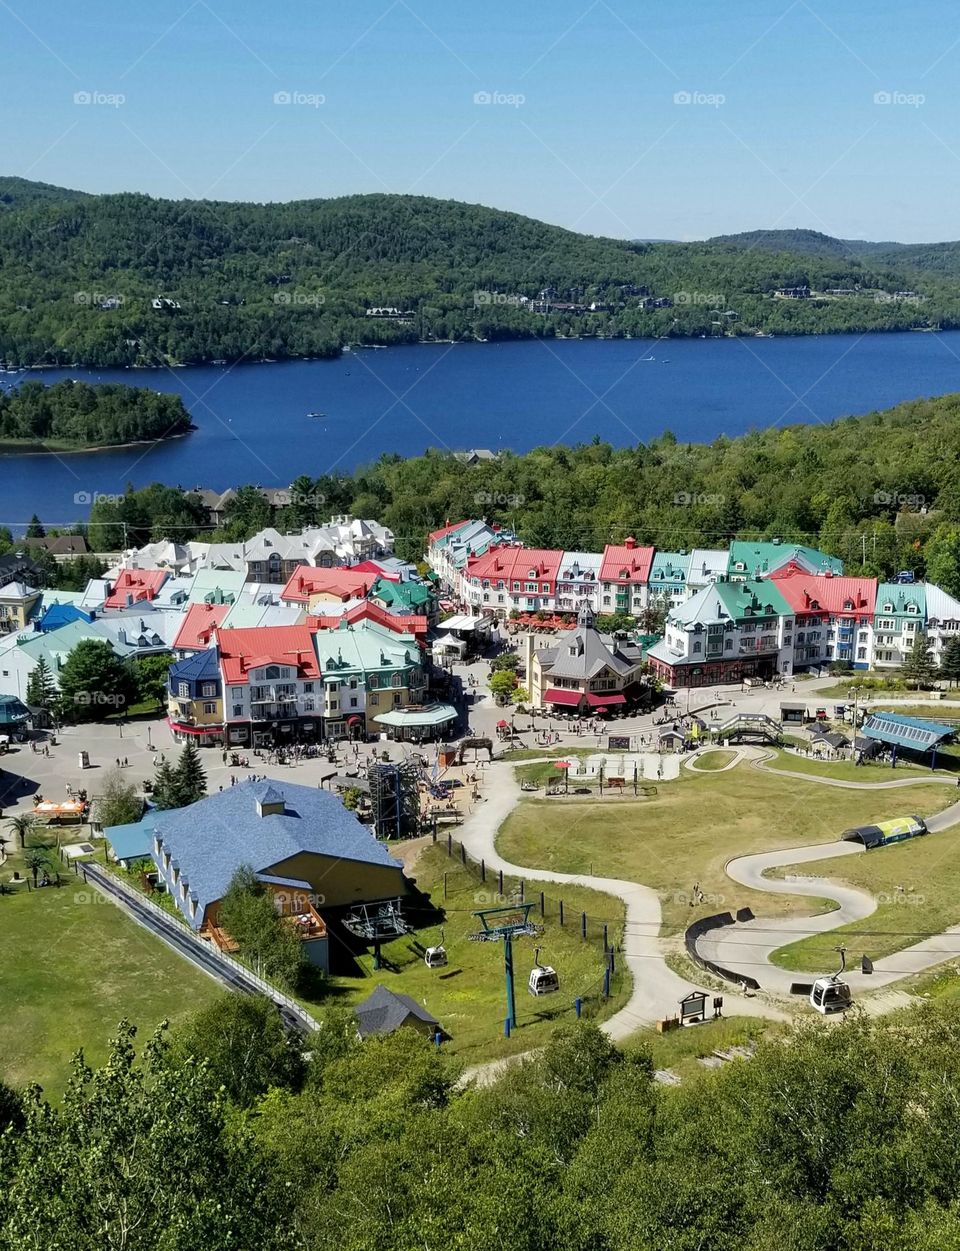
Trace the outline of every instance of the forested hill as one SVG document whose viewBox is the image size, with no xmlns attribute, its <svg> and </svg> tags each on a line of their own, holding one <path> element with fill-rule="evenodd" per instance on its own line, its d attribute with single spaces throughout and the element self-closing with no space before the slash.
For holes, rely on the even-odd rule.
<svg viewBox="0 0 960 1251">
<path fill-rule="evenodd" d="M 29 380 L 13 391 L 0 393 L 0 452 L 34 447 L 53 451 L 104 447 L 172 437 L 188 432 L 193 426 L 180 396 L 116 384 L 91 384 L 64 380 L 51 386 Z"/>
<path fill-rule="evenodd" d="M 161 200 L 138 194 L 88 195 L 15 179 L 0 179 L 0 362 L 106 366 L 331 355 L 345 343 L 568 335 L 701 335 L 885 330 L 960 325 L 960 286 L 949 257 L 924 247 L 910 269 L 900 263 L 901 251 L 852 255 L 849 247 L 813 248 L 809 239 L 785 240 L 783 250 L 722 240 L 693 243 L 639 243 L 586 236 L 493 208 L 421 197 L 380 194 L 273 204 Z M 785 298 L 782 288 L 809 290 L 803 299 Z"/>
</svg>

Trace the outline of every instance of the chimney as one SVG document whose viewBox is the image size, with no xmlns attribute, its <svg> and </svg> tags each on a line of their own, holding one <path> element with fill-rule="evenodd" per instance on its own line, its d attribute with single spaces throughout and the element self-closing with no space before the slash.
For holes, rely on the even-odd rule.
<svg viewBox="0 0 960 1251">
<path fill-rule="evenodd" d="M 636 548 L 636 539 L 632 536 L 628 536 L 624 542 L 624 547 L 629 550 L 632 550 Z"/>
</svg>

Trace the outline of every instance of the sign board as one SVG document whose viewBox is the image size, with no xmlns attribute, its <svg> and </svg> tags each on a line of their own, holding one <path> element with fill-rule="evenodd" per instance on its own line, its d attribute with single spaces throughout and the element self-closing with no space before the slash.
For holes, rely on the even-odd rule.
<svg viewBox="0 0 960 1251">
<path fill-rule="evenodd" d="M 617 750 L 630 751 L 631 741 L 630 736 L 616 736 L 612 735 L 608 737 L 608 750 Z"/>
</svg>

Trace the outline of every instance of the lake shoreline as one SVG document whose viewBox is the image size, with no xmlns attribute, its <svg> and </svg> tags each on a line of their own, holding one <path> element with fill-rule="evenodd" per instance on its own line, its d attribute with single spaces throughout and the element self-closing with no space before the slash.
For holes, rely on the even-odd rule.
<svg viewBox="0 0 960 1251">
<path fill-rule="evenodd" d="M 85 446 L 65 445 L 61 447 L 36 442 L 32 440 L 0 440 L 0 459 L 7 457 L 17 458 L 39 456 L 51 456 L 56 457 L 86 454 L 100 452 L 113 452 L 145 446 L 164 444 L 186 437 L 199 429 L 195 424 L 191 424 L 190 429 L 156 439 L 141 439 L 123 443 Z"/>
</svg>

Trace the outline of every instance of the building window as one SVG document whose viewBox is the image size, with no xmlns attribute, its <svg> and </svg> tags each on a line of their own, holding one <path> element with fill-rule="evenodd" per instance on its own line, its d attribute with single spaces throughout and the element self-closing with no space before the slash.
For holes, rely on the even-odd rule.
<svg viewBox="0 0 960 1251">
<path fill-rule="evenodd" d="M 377 674 L 371 674 L 369 677 L 369 688 L 373 690 L 377 689 L 379 680 Z"/>
<path fill-rule="evenodd" d="M 205 715 L 213 715 L 216 711 L 216 704 L 213 702 L 205 702 L 203 705 L 203 711 Z"/>
<path fill-rule="evenodd" d="M 350 697 L 350 708 L 357 708 L 357 697 Z"/>
<path fill-rule="evenodd" d="M 314 691 L 314 682 L 308 682 L 304 684 L 304 694 L 312 694 Z"/>
<path fill-rule="evenodd" d="M 400 687 L 402 683 L 402 676 L 399 672 L 392 675 L 391 683 L 393 687 Z"/>
<path fill-rule="evenodd" d="M 189 682 L 180 682 L 178 685 L 178 694 L 181 699 L 188 699 L 190 695 Z"/>
<path fill-rule="evenodd" d="M 393 702 L 394 706 L 399 706 L 401 702 L 401 696 L 400 692 L 396 692 L 393 696 Z"/>
<path fill-rule="evenodd" d="M 234 704 L 232 714 L 234 718 L 243 716 L 243 704 Z"/>
<path fill-rule="evenodd" d="M 203 697 L 210 698 L 214 697 L 216 694 L 216 685 L 213 683 L 204 683 L 202 686 L 201 693 Z"/>
<path fill-rule="evenodd" d="M 378 707 L 379 705 L 379 695 L 371 695 L 368 702 L 371 706 Z"/>
</svg>

